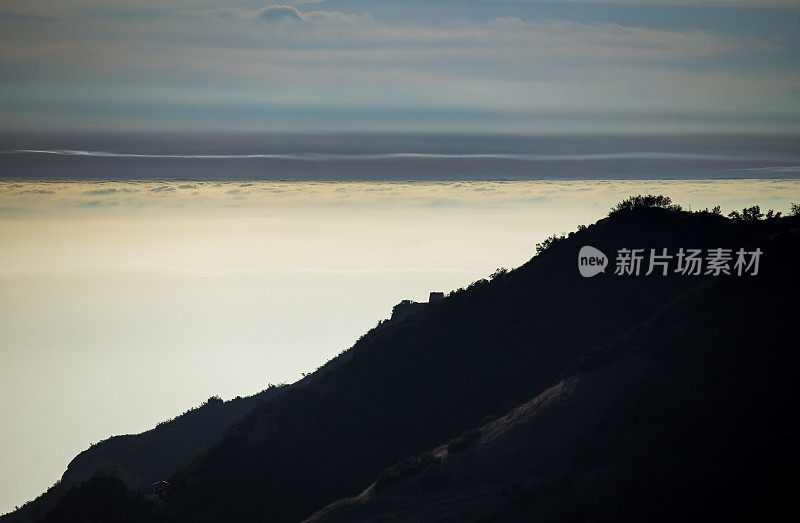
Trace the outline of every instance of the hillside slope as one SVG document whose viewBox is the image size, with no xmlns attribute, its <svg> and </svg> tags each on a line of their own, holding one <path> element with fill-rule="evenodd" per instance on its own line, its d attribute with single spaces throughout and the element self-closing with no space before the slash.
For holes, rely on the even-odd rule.
<svg viewBox="0 0 800 523">
<path fill-rule="evenodd" d="M 601 345 L 640 323 L 687 290 L 703 283 L 704 278 L 680 276 L 580 278 L 576 269 L 576 253 L 585 243 L 610 253 L 621 247 L 669 248 L 690 247 L 747 246 L 788 225 L 786 221 L 737 223 L 709 213 L 685 213 L 649 208 L 641 213 L 606 219 L 560 242 L 518 269 L 489 281 L 482 281 L 395 324 L 371 331 L 351 349 L 351 359 L 304 387 L 295 387 L 258 407 L 236 424 L 221 442 L 175 478 L 177 489 L 168 500 L 169 510 L 192 521 L 259 520 L 297 521 L 337 498 L 355 494 L 369 484 L 380 470 L 406 455 L 416 455 L 476 425 L 488 415 L 501 414 L 552 385 L 566 365 L 592 346 Z"/>
<path fill-rule="evenodd" d="M 796 230 L 773 238 L 762 246 L 769 255 L 758 278 L 716 280 L 688 293 L 624 336 L 583 356 L 572 368 L 575 373 L 504 416 L 479 428 L 479 437 L 465 449 L 441 446 L 433 451 L 439 459 L 411 476 L 386 485 L 376 482 L 358 497 L 339 501 L 323 509 L 308 521 L 709 521 L 743 518 L 764 521 L 797 511 L 793 498 L 800 484 L 796 474 L 800 459 L 800 425 L 794 413 L 800 390 L 800 325 L 797 321 L 800 278 L 796 270 L 800 250 L 800 239 Z"/>
<path fill-rule="evenodd" d="M 153 482 L 168 478 L 177 471 L 186 466 L 195 455 L 209 447 L 221 438 L 227 427 L 261 402 L 265 401 L 284 388 L 284 386 L 273 386 L 252 396 L 227 401 L 211 398 L 198 408 L 192 409 L 141 434 L 115 436 L 102 441 L 77 455 L 69 464 L 60 481 L 40 497 L 17 510 L 0 518 L 1 522 L 35 521 L 45 515 L 68 489 L 79 486 L 101 470 L 114 470 L 127 487 L 135 491 L 149 489 Z"/>
<path fill-rule="evenodd" d="M 799 226 L 797 217 L 753 222 L 729 220 L 718 215 L 653 208 L 612 216 L 550 245 L 522 267 L 476 283 L 397 322 L 382 325 L 367 333 L 349 350 L 305 380 L 260 403 L 230 427 L 222 439 L 170 479 L 176 488 L 161 502 L 136 516 L 137 521 L 299 521 L 338 499 L 355 495 L 375 480 L 380 471 L 406 456 L 415 456 L 481 424 L 489 416 L 503 415 L 558 383 L 565 368 L 587 372 L 566 383 L 550 404 L 555 408 L 566 400 L 588 412 L 572 430 L 587 432 L 584 438 L 610 445 L 588 456 L 614 455 L 615 430 L 606 426 L 603 439 L 589 437 L 620 387 L 637 417 L 669 408 L 669 402 L 659 403 L 658 391 L 629 392 L 656 364 L 658 351 L 639 355 L 619 338 L 625 332 L 641 332 L 660 310 L 692 291 L 715 287 L 723 280 L 746 285 L 746 279 L 681 276 L 616 276 L 608 274 L 588 279 L 580 277 L 576 265 L 577 251 L 588 244 L 612 256 L 619 248 L 752 248 Z M 66 515 L 96 508 L 85 503 L 108 491 L 123 500 L 117 485 L 102 480 L 74 490 L 48 521 L 69 521 Z M 743 299 L 742 294 L 734 293 L 694 312 L 697 317 L 716 314 Z M 643 335 L 643 341 L 664 339 L 686 327 L 682 311 L 655 334 Z M 683 382 L 655 381 L 666 391 L 683 390 Z M 558 455 L 556 444 L 569 444 L 569 438 L 553 438 L 553 457 Z M 604 374 L 609 363 L 622 365 L 614 376 Z M 676 422 L 690 428 L 697 419 L 677 417 Z M 749 311 L 736 322 L 746 327 Z M 464 487 L 452 490 L 464 494 L 470 480 L 463 480 Z M 756 293 L 764 278 L 751 281 Z M 612 388 L 594 384 L 592 375 Z M 137 511 L 142 504 L 125 502 Z M 478 478 L 477 489 L 488 480 Z M 546 489 L 557 488 L 545 480 Z M 513 436 L 517 430 L 500 431 Z"/>
</svg>

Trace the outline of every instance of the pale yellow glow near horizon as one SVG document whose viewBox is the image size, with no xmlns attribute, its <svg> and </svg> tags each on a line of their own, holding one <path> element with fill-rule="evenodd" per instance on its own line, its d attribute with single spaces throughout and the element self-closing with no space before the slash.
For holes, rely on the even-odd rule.
<svg viewBox="0 0 800 523">
<path fill-rule="evenodd" d="M 256 393 L 270 382 L 293 381 L 348 347 L 403 299 L 425 300 L 431 290 L 449 291 L 491 274 L 497 267 L 517 267 L 533 255 L 535 244 L 551 234 L 570 231 L 603 218 L 614 203 L 633 193 L 662 193 L 693 209 L 721 205 L 724 212 L 755 204 L 785 212 L 791 202 L 800 202 L 800 180 L 730 180 L 718 181 L 333 182 L 269 182 L 107 181 L 0 182 L 0 420 L 0 513 L 33 498 L 59 478 L 71 458 L 90 444 L 113 435 L 143 431 L 217 394 L 225 398 Z"/>
</svg>

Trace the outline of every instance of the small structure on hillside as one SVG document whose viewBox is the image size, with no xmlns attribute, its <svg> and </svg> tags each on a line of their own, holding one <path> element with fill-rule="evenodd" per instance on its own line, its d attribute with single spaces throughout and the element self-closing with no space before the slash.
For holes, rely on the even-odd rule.
<svg viewBox="0 0 800 523">
<path fill-rule="evenodd" d="M 438 302 L 444 299 L 444 293 L 435 291 L 429 293 L 429 302 L 417 302 L 410 300 L 404 300 L 393 307 L 392 314 L 388 321 L 393 322 L 400 321 L 409 315 L 423 308 L 430 303 Z"/>
</svg>

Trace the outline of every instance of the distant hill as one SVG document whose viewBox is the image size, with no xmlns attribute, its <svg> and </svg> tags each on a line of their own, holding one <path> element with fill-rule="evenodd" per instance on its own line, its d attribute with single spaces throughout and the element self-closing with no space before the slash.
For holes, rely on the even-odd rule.
<svg viewBox="0 0 800 523">
<path fill-rule="evenodd" d="M 47 521 L 70 521 L 70 515 L 136 514 L 137 521 L 300 521 L 339 499 L 354 496 L 378 480 L 358 498 L 339 502 L 316 515 L 323 520 L 371 519 L 371 514 L 391 519 L 448 517 L 456 520 L 474 497 L 476 513 L 501 518 L 581 519 L 581 506 L 607 517 L 618 509 L 637 515 L 657 501 L 660 487 L 684 483 L 676 498 L 708 484 L 702 475 L 720 465 L 739 467 L 726 476 L 737 490 L 754 485 L 759 471 L 770 476 L 775 455 L 759 463 L 757 448 L 783 452 L 797 434 L 779 423 L 779 413 L 797 396 L 791 382 L 798 339 L 790 328 L 796 308 L 797 217 L 733 221 L 712 212 L 689 213 L 667 205 L 627 208 L 563 238 L 550 238 L 526 265 L 495 275 L 367 332 L 353 347 L 303 381 L 258 404 L 232 424 L 221 439 L 169 478 L 175 488 L 157 504 L 133 501 L 112 477 L 101 476 L 66 493 Z M 604 275 L 583 279 L 577 271 L 577 252 L 588 244 L 612 256 L 619 248 L 762 248 L 765 252 L 761 276 L 614 276 L 612 264 Z M 764 408 L 760 400 L 776 402 L 776 411 Z M 764 413 L 764 434 L 755 414 Z M 121 501 L 99 504 L 110 497 Z"/>
<path fill-rule="evenodd" d="M 141 434 L 114 436 L 98 443 L 77 455 L 69 464 L 60 481 L 40 497 L 15 512 L 0 518 L 3 522 L 36 521 L 50 510 L 69 489 L 79 486 L 94 476 L 99 470 L 114 471 L 126 487 L 135 491 L 149 489 L 155 481 L 166 479 L 189 463 L 190 459 L 220 439 L 228 426 L 254 407 L 287 386 L 273 386 L 255 395 L 243 398 L 236 398 L 225 402 L 213 396 L 199 407 L 192 409 Z"/>
</svg>

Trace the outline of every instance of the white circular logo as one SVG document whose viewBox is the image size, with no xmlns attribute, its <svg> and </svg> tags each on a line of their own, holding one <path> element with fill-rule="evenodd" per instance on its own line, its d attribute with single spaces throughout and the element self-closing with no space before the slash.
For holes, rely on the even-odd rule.
<svg viewBox="0 0 800 523">
<path fill-rule="evenodd" d="M 585 246 L 580 249 L 578 256 L 578 267 L 580 274 L 584 277 L 592 277 L 604 271 L 608 264 L 608 259 L 604 253 L 598 249 L 590 246 Z"/>
</svg>

